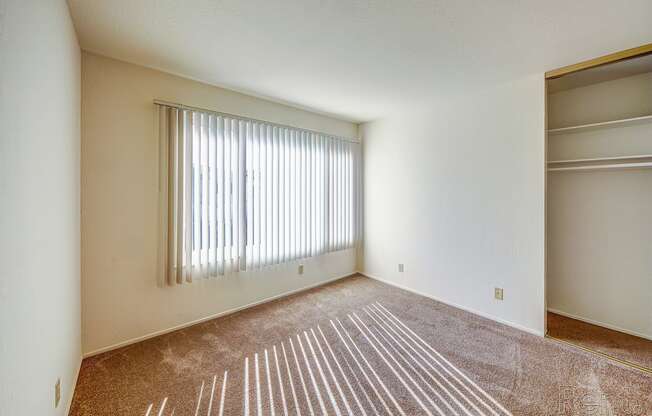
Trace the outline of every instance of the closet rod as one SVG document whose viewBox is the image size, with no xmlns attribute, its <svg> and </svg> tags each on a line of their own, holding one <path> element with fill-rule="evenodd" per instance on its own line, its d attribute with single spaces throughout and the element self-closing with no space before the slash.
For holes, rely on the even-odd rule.
<svg viewBox="0 0 652 416">
<path fill-rule="evenodd" d="M 608 121 L 580 125 L 549 129 L 546 131 L 551 135 L 556 135 L 566 133 L 578 132 L 609 127 L 614 127 L 626 125 L 631 125 L 648 122 L 652 121 L 652 115 L 646 115 L 642 116 Z"/>
<path fill-rule="evenodd" d="M 652 162 L 644 162 L 640 163 L 630 163 L 610 164 L 600 165 L 582 166 L 566 167 L 548 168 L 547 170 L 551 172 L 560 171 L 575 171 L 582 170 L 586 171 L 591 170 L 623 169 L 649 168 L 652 167 Z"/>
</svg>

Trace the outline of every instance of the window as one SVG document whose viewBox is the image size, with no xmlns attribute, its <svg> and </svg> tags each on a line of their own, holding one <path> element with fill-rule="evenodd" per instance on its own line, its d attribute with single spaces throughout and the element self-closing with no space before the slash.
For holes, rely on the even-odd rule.
<svg viewBox="0 0 652 416">
<path fill-rule="evenodd" d="M 357 243 L 361 234 L 361 202 L 360 145 L 356 142 L 315 132 L 222 114 L 159 105 L 159 123 L 163 165 L 162 174 L 166 246 L 163 250 L 167 281 L 171 284 L 246 270 L 252 270 L 351 247 Z"/>
</svg>

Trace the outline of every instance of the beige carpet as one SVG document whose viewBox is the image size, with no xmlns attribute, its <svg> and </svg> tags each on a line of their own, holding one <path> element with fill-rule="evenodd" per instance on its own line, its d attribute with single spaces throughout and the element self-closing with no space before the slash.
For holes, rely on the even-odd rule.
<svg viewBox="0 0 652 416">
<path fill-rule="evenodd" d="M 490 321 L 434 301 L 358 276 L 287 298 L 84 360 L 70 415 L 452 415 L 652 415 L 652 379 L 648 374 L 627 368 L 594 355 Z"/>
<path fill-rule="evenodd" d="M 559 339 L 612 356 L 623 361 L 627 361 L 639 366 L 649 368 L 652 372 L 652 341 L 577 320 L 548 312 L 548 334 L 553 337 Z"/>
</svg>

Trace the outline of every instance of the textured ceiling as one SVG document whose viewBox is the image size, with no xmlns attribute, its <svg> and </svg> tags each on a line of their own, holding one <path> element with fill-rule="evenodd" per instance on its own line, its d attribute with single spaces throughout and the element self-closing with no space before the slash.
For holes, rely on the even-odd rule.
<svg viewBox="0 0 652 416">
<path fill-rule="evenodd" d="M 652 0 L 546 0 L 365 0 L 68 0 L 82 48 L 100 54 L 354 121 L 365 121 L 383 117 L 393 112 L 409 111 L 468 89 L 536 73 L 615 51 L 652 42 Z"/>
</svg>

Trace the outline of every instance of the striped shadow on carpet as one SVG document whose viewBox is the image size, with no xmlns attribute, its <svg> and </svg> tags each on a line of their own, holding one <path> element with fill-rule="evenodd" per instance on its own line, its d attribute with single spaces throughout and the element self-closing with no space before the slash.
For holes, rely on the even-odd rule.
<svg viewBox="0 0 652 416">
<path fill-rule="evenodd" d="M 306 330 L 250 356 L 209 380 L 204 380 L 193 398 L 194 415 L 220 416 L 227 415 L 259 416 L 316 415 L 402 415 L 457 415 L 461 416 L 482 415 L 504 416 L 512 414 L 379 302 L 363 307 L 359 313 L 348 314 L 345 319 L 334 319 Z M 175 415 L 175 406 L 165 398 L 157 403 L 152 403 L 143 411 L 146 416 Z"/>
</svg>

